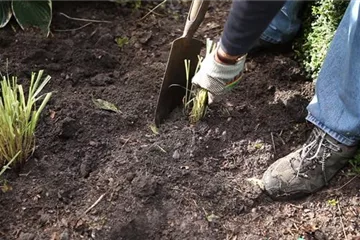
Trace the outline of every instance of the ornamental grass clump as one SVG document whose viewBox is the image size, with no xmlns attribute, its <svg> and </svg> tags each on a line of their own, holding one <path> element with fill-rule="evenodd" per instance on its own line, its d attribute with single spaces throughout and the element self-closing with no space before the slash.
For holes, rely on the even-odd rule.
<svg viewBox="0 0 360 240">
<path fill-rule="evenodd" d="M 186 113 L 189 117 L 190 123 L 194 124 L 201 120 L 205 116 L 208 104 L 208 91 L 205 89 L 195 87 L 191 84 L 190 77 L 190 61 L 185 59 L 185 66 L 187 82 L 185 99 L 184 102 L 184 108 Z M 207 38 L 206 43 L 206 56 L 216 49 L 216 44 Z M 201 67 L 201 63 L 203 58 L 199 56 L 199 60 L 197 66 L 195 70 L 195 75 Z M 189 85 L 192 87 L 189 89 Z"/>
<path fill-rule="evenodd" d="M 26 95 L 24 92 L 23 86 L 17 83 L 17 77 L 14 76 L 10 77 L 9 75 L 1 76 L 0 88 L 0 168 L 8 167 L 11 162 L 10 166 L 17 168 L 26 161 L 33 152 L 35 148 L 35 130 L 41 113 L 51 97 L 52 93 L 41 94 L 41 92 L 46 85 L 50 80 L 50 76 L 42 78 L 43 72 L 42 70 L 37 73 L 32 73 L 29 88 Z"/>
</svg>

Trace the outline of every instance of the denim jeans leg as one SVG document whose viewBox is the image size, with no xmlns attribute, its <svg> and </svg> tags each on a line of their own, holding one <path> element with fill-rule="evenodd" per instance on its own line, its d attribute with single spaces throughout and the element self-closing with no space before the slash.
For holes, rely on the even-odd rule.
<svg viewBox="0 0 360 240">
<path fill-rule="evenodd" d="M 278 43 L 285 43 L 292 40 L 297 33 L 301 25 L 301 21 L 298 16 L 303 4 L 303 1 L 295 0 L 288 0 L 281 9 L 264 32 L 262 34 L 260 38 L 268 42 L 277 44 Z"/>
<path fill-rule="evenodd" d="M 360 139 L 360 21 L 360 1 L 356 0 L 352 0 L 350 3 L 329 47 L 327 54 L 316 83 L 315 95 L 307 108 L 309 113 L 307 119 L 322 129 L 337 140 L 342 143 L 349 146 L 358 144 Z"/>
</svg>

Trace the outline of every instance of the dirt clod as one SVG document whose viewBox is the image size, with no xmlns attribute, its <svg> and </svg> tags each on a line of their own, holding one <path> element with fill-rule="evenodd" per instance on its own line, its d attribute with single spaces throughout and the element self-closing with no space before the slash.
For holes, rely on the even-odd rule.
<svg viewBox="0 0 360 240">
<path fill-rule="evenodd" d="M 70 117 L 66 117 L 66 118 L 62 120 L 60 129 L 61 129 L 59 136 L 64 139 L 74 138 L 77 132 L 79 127 L 76 120 Z"/>
<path fill-rule="evenodd" d="M 159 187 L 157 179 L 155 177 L 147 175 L 147 176 L 142 175 L 136 177 L 132 180 L 133 192 L 134 195 L 140 197 L 149 197 L 155 194 Z"/>
</svg>

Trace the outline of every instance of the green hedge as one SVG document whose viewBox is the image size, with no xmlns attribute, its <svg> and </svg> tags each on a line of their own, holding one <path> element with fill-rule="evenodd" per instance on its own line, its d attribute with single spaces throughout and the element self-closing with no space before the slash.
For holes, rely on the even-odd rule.
<svg viewBox="0 0 360 240">
<path fill-rule="evenodd" d="M 302 65 L 307 76 L 315 80 L 317 77 L 330 43 L 334 35 L 335 30 L 340 22 L 343 15 L 349 2 L 348 1 L 330 0 L 320 0 L 322 1 L 307 2 L 303 15 L 303 29 L 301 35 L 294 43 L 293 47 L 297 58 Z"/>
</svg>

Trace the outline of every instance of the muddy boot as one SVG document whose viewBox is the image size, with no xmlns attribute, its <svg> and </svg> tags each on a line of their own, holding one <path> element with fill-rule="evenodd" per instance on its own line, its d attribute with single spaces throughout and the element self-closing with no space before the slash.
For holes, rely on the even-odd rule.
<svg viewBox="0 0 360 240">
<path fill-rule="evenodd" d="M 302 148 L 278 160 L 271 165 L 263 175 L 263 179 L 264 188 L 271 197 L 275 199 L 292 199 L 308 195 L 317 191 L 326 185 L 335 175 L 340 169 L 342 169 L 355 154 L 358 146 L 348 147 L 338 142 L 320 129 L 315 127 L 307 141 Z"/>
</svg>

